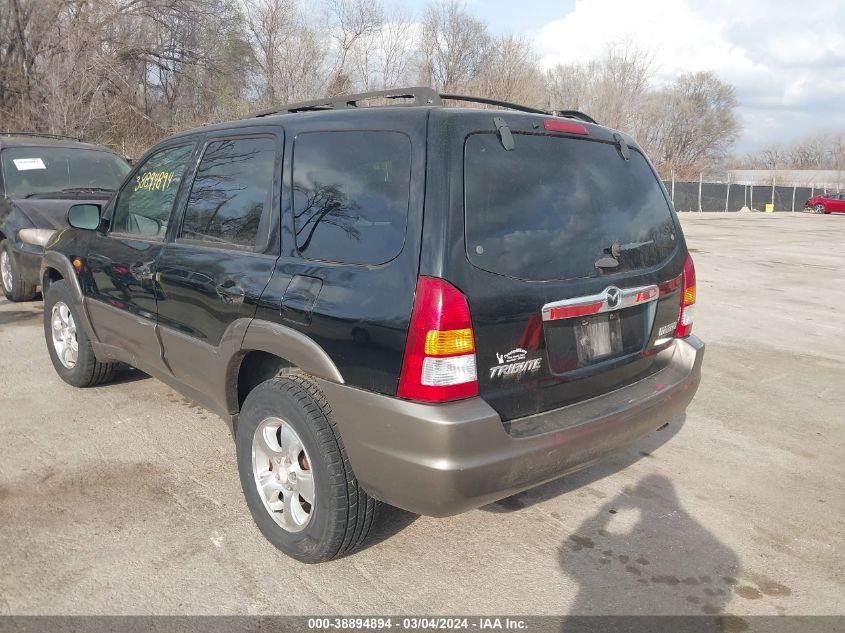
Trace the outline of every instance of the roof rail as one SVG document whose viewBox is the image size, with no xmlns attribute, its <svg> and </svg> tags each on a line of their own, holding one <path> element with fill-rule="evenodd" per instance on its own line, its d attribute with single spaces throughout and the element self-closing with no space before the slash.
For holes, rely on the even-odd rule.
<svg viewBox="0 0 845 633">
<path fill-rule="evenodd" d="M 20 136 L 33 137 L 57 139 L 63 139 L 81 142 L 81 138 L 61 135 L 45 133 L 29 132 L 0 132 L 0 136 Z"/>
<path fill-rule="evenodd" d="M 345 109 L 358 107 L 358 102 L 373 99 L 413 99 L 412 103 L 402 103 L 397 105 L 419 106 L 426 105 L 441 105 L 440 97 L 433 89 L 426 87 L 412 87 L 389 90 L 376 91 L 347 95 L 341 95 L 319 99 L 288 104 L 272 108 L 249 115 L 249 118 L 267 116 L 277 114 L 293 113 L 312 110 L 322 110 Z"/>
<path fill-rule="evenodd" d="M 440 93 L 429 87 L 410 87 L 330 97 L 288 104 L 261 111 L 248 115 L 249 118 L 317 110 L 331 110 L 357 108 L 359 102 L 374 99 L 410 99 L 414 101 L 395 105 L 410 106 L 443 106 L 443 100 L 459 101 L 497 106 L 503 108 L 530 113 L 578 119 L 593 124 L 597 123 L 592 117 L 576 110 L 544 110 L 510 102 L 481 97 Z"/>
<path fill-rule="evenodd" d="M 580 111 L 576 110 L 554 110 L 550 113 L 558 117 L 571 118 L 578 119 L 586 122 L 594 124 L 598 124 L 596 120 L 590 116 Z"/>
</svg>

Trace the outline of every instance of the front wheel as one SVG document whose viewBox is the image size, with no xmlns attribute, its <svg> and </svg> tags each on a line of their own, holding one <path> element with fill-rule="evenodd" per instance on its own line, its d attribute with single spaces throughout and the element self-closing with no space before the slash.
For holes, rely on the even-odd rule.
<svg viewBox="0 0 845 633">
<path fill-rule="evenodd" d="M 36 296 L 37 292 L 37 286 L 27 282 L 22 278 L 11 254 L 8 240 L 3 240 L 0 244 L 0 280 L 6 298 L 14 302 L 32 301 Z"/>
<path fill-rule="evenodd" d="M 87 335 L 82 326 L 73 296 L 65 281 L 55 281 L 50 285 L 45 297 L 44 312 L 44 330 L 47 347 L 54 367 L 59 376 L 68 384 L 78 387 L 91 387 L 110 381 L 114 376 L 118 366 L 114 363 L 104 363 L 97 360 Z"/>
<path fill-rule="evenodd" d="M 306 563 L 324 562 L 351 552 L 365 540 L 374 522 L 377 502 L 361 489 L 351 470 L 342 441 L 331 419 L 331 407 L 314 383 L 300 374 L 266 380 L 248 395 L 241 410 L 236 435 L 236 448 L 240 480 L 247 503 L 258 528 L 272 544 L 290 556 Z"/>
<path fill-rule="evenodd" d="M 815 207 L 815 212 L 819 214 L 827 213 L 823 204 L 816 204 Z"/>
</svg>

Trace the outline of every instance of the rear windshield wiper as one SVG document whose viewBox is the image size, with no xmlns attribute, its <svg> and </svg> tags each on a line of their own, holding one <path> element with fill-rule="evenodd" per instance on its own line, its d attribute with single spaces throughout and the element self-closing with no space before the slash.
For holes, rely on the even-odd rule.
<svg viewBox="0 0 845 633">
<path fill-rule="evenodd" d="M 619 266 L 618 259 L 625 253 L 637 250 L 646 246 L 655 244 L 653 240 L 641 242 L 634 242 L 623 244 L 615 242 L 609 247 L 602 250 L 606 255 L 598 259 L 594 264 L 596 268 L 605 269 L 611 269 Z"/>
<path fill-rule="evenodd" d="M 604 249 L 607 254 L 608 253 L 614 257 L 618 257 L 623 253 L 636 250 L 654 244 L 654 240 L 647 240 L 649 241 L 638 242 L 634 242 L 623 244 L 616 242 L 608 249 Z"/>
</svg>

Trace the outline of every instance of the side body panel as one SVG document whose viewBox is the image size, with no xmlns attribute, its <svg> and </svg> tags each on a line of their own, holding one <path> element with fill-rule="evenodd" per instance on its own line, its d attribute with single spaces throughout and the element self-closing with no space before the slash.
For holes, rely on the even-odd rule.
<svg viewBox="0 0 845 633">
<path fill-rule="evenodd" d="M 310 132 L 379 130 L 400 132 L 408 137 L 411 145 L 410 198 L 404 245 L 397 256 L 384 264 L 365 265 L 309 260 L 299 254 L 296 244 L 292 205 L 292 163 L 285 163 L 282 197 L 283 203 L 281 254 L 272 277 L 260 301 L 254 318 L 288 327 L 312 339 L 329 357 L 347 383 L 380 393 L 396 394 L 418 270 L 425 182 L 427 109 L 414 109 L 406 112 L 386 111 L 375 120 L 348 112 L 308 114 L 285 120 L 286 154 L 296 163 L 296 138 Z"/>
</svg>

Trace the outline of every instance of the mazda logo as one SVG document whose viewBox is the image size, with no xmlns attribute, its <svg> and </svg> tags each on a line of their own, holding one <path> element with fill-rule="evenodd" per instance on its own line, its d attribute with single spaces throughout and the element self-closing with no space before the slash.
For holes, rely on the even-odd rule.
<svg viewBox="0 0 845 633">
<path fill-rule="evenodd" d="M 622 295 L 622 291 L 618 287 L 611 286 L 606 289 L 606 299 L 608 307 L 612 309 L 618 307 L 620 303 Z"/>
</svg>

